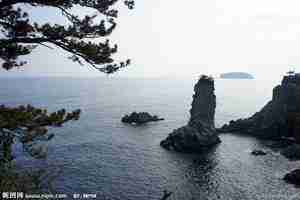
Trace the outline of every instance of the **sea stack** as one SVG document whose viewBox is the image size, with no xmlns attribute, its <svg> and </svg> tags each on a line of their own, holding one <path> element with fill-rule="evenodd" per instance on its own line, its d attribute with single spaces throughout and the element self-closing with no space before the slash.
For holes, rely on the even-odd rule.
<svg viewBox="0 0 300 200">
<path fill-rule="evenodd" d="M 121 120 L 123 123 L 134 124 L 140 125 L 143 124 L 150 122 L 154 122 L 164 120 L 164 118 L 159 118 L 158 116 L 154 115 L 153 116 L 148 113 L 149 112 L 142 112 L 136 113 L 138 112 L 134 112 L 129 115 L 125 115 Z"/>
<path fill-rule="evenodd" d="M 195 92 L 193 96 L 192 107 L 190 111 L 190 118 L 188 124 L 180 128 L 173 130 L 168 136 L 165 140 L 161 141 L 160 145 L 168 150 L 172 150 L 180 152 L 200 152 L 221 142 L 216 132 L 214 123 L 214 119 L 216 104 L 216 97 L 214 93 L 214 82 L 213 78 L 203 75 L 202 75 L 194 87 L 194 92 Z"/>
<path fill-rule="evenodd" d="M 300 102 L 300 74 L 290 74 L 285 76 L 284 76 L 282 81 L 280 85 L 274 87 L 272 100 L 267 103 L 261 110 L 249 118 L 243 119 L 239 119 L 235 121 L 230 121 L 230 123 L 225 125 L 217 131 L 222 132 L 237 132 L 256 136 L 267 139 L 279 139 L 283 137 L 289 137 L 293 138 L 300 143 Z"/>
</svg>

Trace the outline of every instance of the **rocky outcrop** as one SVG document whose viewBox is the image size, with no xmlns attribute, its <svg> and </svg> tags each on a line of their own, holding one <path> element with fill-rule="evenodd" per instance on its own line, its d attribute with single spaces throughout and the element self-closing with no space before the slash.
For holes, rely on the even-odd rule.
<svg viewBox="0 0 300 200">
<path fill-rule="evenodd" d="M 296 169 L 286 174 L 283 179 L 288 183 L 294 184 L 299 186 L 300 184 L 300 169 Z"/>
<path fill-rule="evenodd" d="M 293 144 L 281 150 L 281 154 L 285 156 L 287 158 L 291 160 L 299 160 L 300 158 L 300 145 L 298 144 Z"/>
<path fill-rule="evenodd" d="M 273 139 L 277 139 L 283 137 L 296 137 L 296 129 L 300 127 L 297 126 L 297 122 L 300 122 L 299 118 L 300 114 L 300 75 L 293 75 L 285 76 L 282 81 L 281 85 L 276 86 L 273 90 L 273 95 L 272 100 L 265 105 L 262 110 L 256 113 L 249 118 L 245 119 L 241 119 L 234 121 L 230 121 L 230 123 L 223 126 L 223 127 L 217 130 L 220 132 L 238 132 L 252 135 L 257 136 L 262 138 Z"/>
<path fill-rule="evenodd" d="M 164 120 L 163 118 L 159 118 L 158 116 L 154 115 L 153 116 L 146 112 L 140 112 L 138 113 L 134 112 L 129 115 L 125 115 L 121 120 L 123 123 L 127 123 L 132 124 L 132 123 L 139 124 L 143 124 L 148 122 Z"/>
<path fill-rule="evenodd" d="M 180 128 L 176 129 L 171 133 L 168 136 L 165 140 L 161 141 L 160 145 L 165 148 L 169 150 L 173 150 L 181 152 L 200 152 L 220 142 L 220 140 L 216 132 L 214 123 L 214 119 L 216 104 L 216 98 L 214 92 L 214 81 L 212 78 L 205 76 L 201 76 L 194 88 L 194 92 L 195 92 L 193 96 L 192 107 L 190 111 L 190 118 L 188 124 Z"/>
</svg>

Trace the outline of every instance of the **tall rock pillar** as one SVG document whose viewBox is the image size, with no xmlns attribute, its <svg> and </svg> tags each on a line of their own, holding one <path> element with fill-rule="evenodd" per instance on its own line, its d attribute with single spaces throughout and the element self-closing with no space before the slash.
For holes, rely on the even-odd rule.
<svg viewBox="0 0 300 200">
<path fill-rule="evenodd" d="M 214 92 L 214 81 L 212 78 L 202 75 L 194 87 L 194 92 L 195 92 L 193 96 L 192 107 L 190 111 L 190 119 L 187 125 L 180 128 L 176 129 L 171 133 L 168 136 L 165 140 L 161 141 L 160 145 L 165 148 L 169 150 L 173 150 L 181 152 L 200 152 L 220 142 L 220 140 L 216 132 L 214 123 L 214 119 L 216 104 L 216 98 Z"/>
<path fill-rule="evenodd" d="M 200 126 L 204 124 L 210 128 L 211 130 L 215 129 L 215 122 L 214 122 L 216 103 L 216 97 L 214 93 L 214 80 L 211 78 L 205 76 L 199 79 L 199 80 L 194 87 L 194 92 L 192 104 L 192 108 L 190 110 L 190 119 L 188 125 L 189 125 L 196 128 L 200 125 Z"/>
</svg>

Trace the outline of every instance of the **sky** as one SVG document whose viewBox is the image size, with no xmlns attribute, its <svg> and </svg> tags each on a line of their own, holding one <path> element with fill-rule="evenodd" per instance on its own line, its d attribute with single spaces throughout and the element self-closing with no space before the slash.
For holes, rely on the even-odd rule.
<svg viewBox="0 0 300 200">
<path fill-rule="evenodd" d="M 243 0 L 187 0 L 183 1 L 161 0 L 142 1 L 136 0 L 136 5 L 134 10 L 121 9 L 118 27 L 111 36 L 111 40 L 119 45 L 119 52 L 115 59 L 125 60 L 129 58 L 133 61 L 131 66 L 113 75 L 117 77 L 180 77 L 206 74 L 217 75 L 224 72 L 238 71 L 249 72 L 260 78 L 270 78 L 269 74 L 276 76 L 282 75 L 289 70 L 299 71 L 300 63 L 300 2 L 296 0 L 253 0 L 249 1 Z M 31 56 L 25 58 L 30 62 L 23 69 L 15 70 L 1 75 L 32 75 L 55 76 L 99 76 L 100 73 L 86 66 L 81 66 L 70 61 L 64 52 L 47 49 L 43 47 L 35 50 Z M 41 22 L 51 20 L 58 22 L 65 22 L 60 13 L 52 9 L 34 9 L 27 7 L 32 13 L 32 17 Z M 79 8 L 74 11 L 80 15 L 84 12 Z"/>
</svg>

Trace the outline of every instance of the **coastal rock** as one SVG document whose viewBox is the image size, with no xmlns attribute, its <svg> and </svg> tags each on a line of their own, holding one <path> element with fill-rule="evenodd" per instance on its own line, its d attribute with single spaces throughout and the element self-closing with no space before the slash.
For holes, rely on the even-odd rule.
<svg viewBox="0 0 300 200">
<path fill-rule="evenodd" d="M 173 130 L 173 132 L 169 134 L 167 138 L 160 143 L 161 146 L 169 150 L 174 150 L 180 152 L 200 152 L 220 142 L 220 140 L 216 132 L 214 123 L 214 119 L 216 104 L 216 98 L 214 92 L 214 81 L 212 78 L 202 75 L 194 88 L 194 92 L 195 92 L 193 96 L 192 107 L 190 111 L 190 118 L 188 124 L 180 128 Z"/>
<path fill-rule="evenodd" d="M 300 169 L 296 169 L 286 174 L 283 179 L 287 182 L 292 184 L 299 185 L 300 185 Z"/>
<path fill-rule="evenodd" d="M 268 154 L 267 153 L 261 150 L 254 150 L 250 153 L 255 156 L 260 156 Z"/>
<path fill-rule="evenodd" d="M 281 154 L 285 156 L 287 158 L 293 160 L 299 160 L 300 158 L 300 145 L 298 144 L 295 144 L 291 145 L 285 148 L 281 151 Z"/>
<path fill-rule="evenodd" d="M 215 115 L 216 101 L 216 97 L 214 93 L 215 88 L 214 87 L 214 80 L 210 77 L 205 76 L 201 76 L 199 80 L 194 87 L 194 93 L 190 111 L 190 118 L 188 124 L 188 126 L 194 127 L 197 129 L 202 129 L 202 125 L 210 129 L 212 130 L 210 131 L 215 131 Z"/>
<path fill-rule="evenodd" d="M 281 150 L 290 146 L 296 143 L 295 142 L 294 140 L 291 140 L 283 138 L 279 140 L 270 140 L 266 143 L 264 144 L 268 147 L 276 151 L 279 150 Z"/>
<path fill-rule="evenodd" d="M 140 112 L 138 113 L 134 112 L 129 115 L 126 115 L 120 120 L 124 123 L 128 123 L 133 124 L 131 123 L 139 124 L 143 124 L 148 122 L 164 120 L 163 118 L 159 118 L 158 116 L 154 115 L 153 116 L 146 112 Z"/>
<path fill-rule="evenodd" d="M 273 90 L 273 95 L 272 100 L 265 105 L 261 110 L 249 118 L 245 119 L 239 119 L 235 121 L 230 121 L 230 123 L 223 126 L 222 128 L 218 129 L 218 132 L 238 132 L 251 135 L 256 136 L 267 139 L 279 139 L 283 137 L 292 137 L 300 141 L 300 137 L 297 133 L 300 129 L 299 123 L 300 121 L 300 74 L 294 74 L 292 75 L 284 76 L 281 85 L 276 86 Z"/>
</svg>

